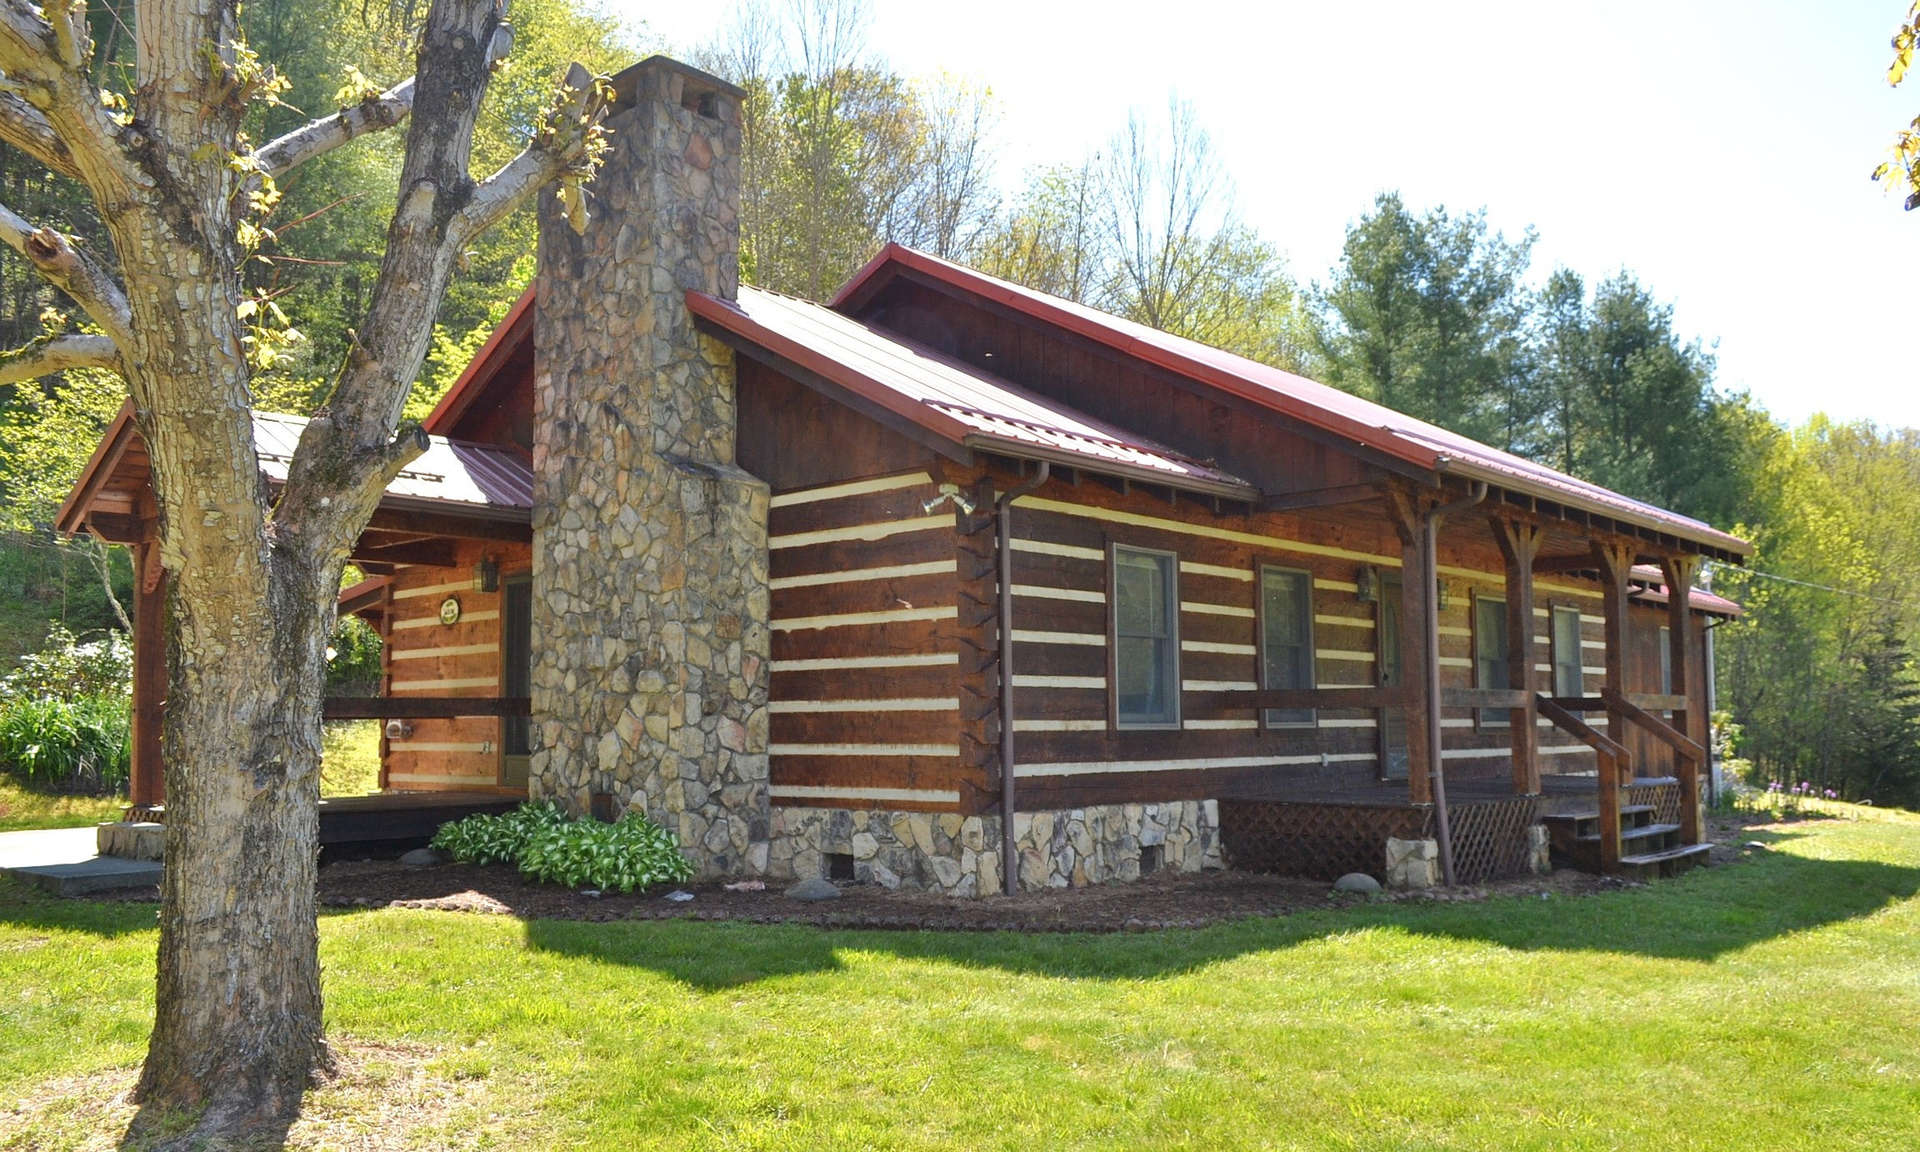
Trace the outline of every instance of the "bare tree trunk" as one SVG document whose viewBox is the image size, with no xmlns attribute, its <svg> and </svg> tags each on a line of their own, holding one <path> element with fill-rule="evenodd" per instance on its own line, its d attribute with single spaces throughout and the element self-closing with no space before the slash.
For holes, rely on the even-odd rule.
<svg viewBox="0 0 1920 1152">
<path fill-rule="evenodd" d="M 110 554 L 106 545 L 90 534 L 80 541 L 80 546 L 86 553 L 100 581 L 105 598 L 110 609 L 123 632 L 131 636 L 133 632 L 133 625 L 113 589 L 111 575 Z"/>
<path fill-rule="evenodd" d="M 241 594 L 209 602 L 173 595 L 165 750 L 168 797 L 155 1026 L 137 1094 L 155 1107 L 148 1123 L 156 1126 L 182 1108 L 203 1108 L 188 1145 L 202 1135 L 245 1131 L 276 1138 L 295 1117 L 311 1069 L 325 1066 L 316 919 L 317 819 L 325 645 L 334 621 L 328 588 L 337 586 L 338 568 L 305 573 L 290 561 L 275 563 L 268 596 Z M 217 663 L 182 655 L 195 652 L 223 652 Z"/>
</svg>

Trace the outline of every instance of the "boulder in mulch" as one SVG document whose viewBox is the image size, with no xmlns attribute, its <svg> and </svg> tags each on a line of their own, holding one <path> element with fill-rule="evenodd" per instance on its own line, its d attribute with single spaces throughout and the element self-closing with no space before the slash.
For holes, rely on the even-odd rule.
<svg viewBox="0 0 1920 1152">
<path fill-rule="evenodd" d="M 788 898 L 808 902 L 815 902 L 840 898 L 841 892 L 839 888 L 829 881 L 819 878 L 811 878 L 802 880 L 787 888 L 785 894 Z"/>
</svg>

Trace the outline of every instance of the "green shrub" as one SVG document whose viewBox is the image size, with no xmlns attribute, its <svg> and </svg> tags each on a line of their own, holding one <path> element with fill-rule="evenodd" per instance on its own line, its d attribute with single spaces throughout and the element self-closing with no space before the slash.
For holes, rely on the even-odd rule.
<svg viewBox="0 0 1920 1152">
<path fill-rule="evenodd" d="M 511 863 L 525 876 L 536 881 L 622 892 L 641 891 L 655 884 L 689 880 L 694 870 L 679 850 L 673 836 L 637 811 L 630 811 L 611 824 L 589 819 L 569 820 L 553 803 L 529 803 L 501 816 L 475 815 L 441 827 L 431 846 L 458 861 L 478 864 Z"/>
<path fill-rule="evenodd" d="M 536 829 L 567 824 L 568 819 L 552 802 L 525 803 L 512 811 L 499 815 L 477 814 L 442 826 L 431 842 L 432 848 L 460 862 L 479 864 L 516 863 L 525 845 Z"/>
<path fill-rule="evenodd" d="M 129 710 L 126 700 L 92 696 L 69 700 L 54 698 L 16 697 L 0 700 L 0 769 L 30 784 L 69 791 L 104 792 L 124 788 L 130 767 Z"/>
<path fill-rule="evenodd" d="M 84 698 L 128 698 L 131 692 L 132 650 L 127 636 L 116 631 L 108 631 L 100 638 L 83 642 L 59 623 L 53 625 L 39 651 L 20 657 L 19 666 L 0 679 L 0 700 L 55 699 L 76 702 Z"/>
</svg>

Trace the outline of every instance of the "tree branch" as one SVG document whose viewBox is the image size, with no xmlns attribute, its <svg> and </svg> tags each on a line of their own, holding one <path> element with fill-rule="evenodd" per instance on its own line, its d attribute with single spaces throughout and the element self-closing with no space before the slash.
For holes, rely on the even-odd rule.
<svg viewBox="0 0 1920 1152">
<path fill-rule="evenodd" d="M 71 369 L 92 368 L 121 371 L 121 363 L 117 347 L 105 336 L 70 333 L 36 340 L 20 348 L 0 353 L 0 386 L 35 379 Z"/>
<path fill-rule="evenodd" d="M 70 150 L 46 116 L 14 92 L 0 89 L 0 139 L 56 173 L 78 180 L 81 175 Z"/>
<path fill-rule="evenodd" d="M 281 540 L 304 538 L 314 547 L 345 547 L 376 505 L 385 485 L 419 448 L 393 431 L 428 349 L 432 325 L 458 257 L 472 237 L 509 211 L 546 180 L 572 168 L 584 179 L 597 155 L 607 92 L 584 68 L 574 65 L 525 153 L 480 185 L 468 171 L 475 118 L 495 64 L 511 40 L 495 0 L 434 0 L 419 44 L 414 101 L 396 208 L 367 314 L 322 414 L 305 428 L 274 516 Z"/>
<path fill-rule="evenodd" d="M 383 130 L 397 124 L 411 112 L 414 101 L 415 79 L 411 77 L 383 93 L 370 96 L 360 103 L 292 130 L 257 150 L 255 157 L 260 169 L 271 176 L 277 177 L 305 162 L 367 133 Z"/>
<path fill-rule="evenodd" d="M 475 187 L 472 197 L 460 215 L 454 238 L 457 248 L 505 217 L 540 188 L 569 173 L 588 178 L 597 162 L 598 125 L 605 108 L 605 95 L 597 91 L 594 77 L 576 62 L 569 69 L 559 98 L 531 145 Z M 583 227 L 585 220 L 583 207 L 574 227 Z"/>
<path fill-rule="evenodd" d="M 43 278 L 72 298 L 107 335 L 116 347 L 126 346 L 132 318 L 127 300 L 119 286 L 105 270 L 74 246 L 69 237 L 51 228 L 37 228 L 0 204 L 0 238 L 22 255 Z"/>
<path fill-rule="evenodd" d="M 123 142 L 128 127 L 112 113 L 87 72 L 92 48 L 83 8 L 69 0 L 50 0 L 44 11 L 25 0 L 0 0 L 0 74 L 4 74 L 6 93 L 0 104 L 0 137 L 57 170 L 85 181 L 98 200 L 115 201 L 126 185 L 137 180 L 136 168 Z"/>
</svg>

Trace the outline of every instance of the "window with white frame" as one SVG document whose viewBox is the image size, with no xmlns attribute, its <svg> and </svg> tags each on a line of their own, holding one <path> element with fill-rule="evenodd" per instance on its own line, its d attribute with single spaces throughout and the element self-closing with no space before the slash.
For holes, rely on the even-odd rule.
<svg viewBox="0 0 1920 1152">
<path fill-rule="evenodd" d="M 1122 727 L 1176 727 L 1179 722 L 1179 692 L 1177 562 L 1174 554 L 1115 545 L 1112 551 L 1112 604 L 1115 725 Z"/>
<path fill-rule="evenodd" d="M 1264 566 L 1259 567 L 1260 595 L 1260 644 L 1262 687 L 1269 689 L 1311 689 L 1315 687 L 1315 654 L 1312 624 L 1312 580 L 1309 572 Z M 1312 726 L 1315 722 L 1315 711 L 1306 708 L 1266 709 L 1263 716 L 1268 726 Z"/>
<path fill-rule="evenodd" d="M 1576 607 L 1555 606 L 1552 610 L 1552 630 L 1551 639 L 1554 683 L 1554 695 L 1561 697 L 1584 697 L 1583 655 L 1581 637 L 1581 615 Z"/>
</svg>

